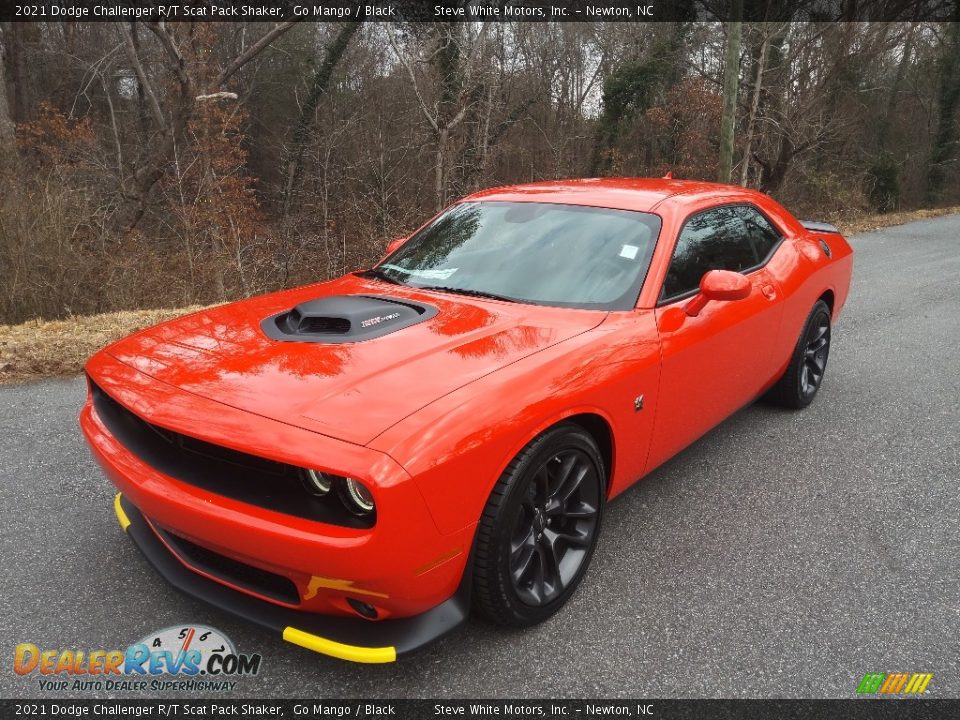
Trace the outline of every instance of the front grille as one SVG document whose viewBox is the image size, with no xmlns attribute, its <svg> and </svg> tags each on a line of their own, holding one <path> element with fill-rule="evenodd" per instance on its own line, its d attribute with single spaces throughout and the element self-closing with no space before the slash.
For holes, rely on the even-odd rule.
<svg viewBox="0 0 960 720">
<path fill-rule="evenodd" d="M 352 528 L 371 528 L 375 522 L 374 516 L 355 516 L 347 511 L 334 493 L 322 498 L 308 493 L 301 480 L 300 468 L 230 449 L 153 425 L 127 409 L 111 397 L 91 380 L 90 385 L 95 410 L 100 419 L 118 441 L 141 460 L 163 474 L 199 488 L 252 505 L 301 518 Z"/>
<path fill-rule="evenodd" d="M 194 569 L 256 594 L 289 604 L 299 604 L 300 598 L 296 586 L 289 578 L 249 565 L 203 547 L 177 535 L 154 525 L 154 529 L 175 553 Z"/>
</svg>

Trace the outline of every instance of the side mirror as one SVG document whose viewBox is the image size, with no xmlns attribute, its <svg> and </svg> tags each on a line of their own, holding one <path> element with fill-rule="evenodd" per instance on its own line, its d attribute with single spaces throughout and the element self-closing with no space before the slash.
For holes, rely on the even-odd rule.
<svg viewBox="0 0 960 720">
<path fill-rule="evenodd" d="M 711 270 L 704 274 L 700 283 L 700 292 L 688 302 L 684 309 L 687 315 L 693 317 L 697 316 L 709 301 L 733 301 L 747 298 L 750 294 L 752 286 L 750 280 L 742 274 L 727 270 Z"/>
<path fill-rule="evenodd" d="M 388 243 L 386 250 L 386 255 L 392 254 L 395 251 L 409 238 L 406 237 L 401 237 L 393 240 Z"/>
</svg>

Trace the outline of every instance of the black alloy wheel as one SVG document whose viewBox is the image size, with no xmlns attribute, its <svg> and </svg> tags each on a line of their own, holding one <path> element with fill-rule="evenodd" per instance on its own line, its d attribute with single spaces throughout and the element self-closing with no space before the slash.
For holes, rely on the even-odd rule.
<svg viewBox="0 0 960 720">
<path fill-rule="evenodd" d="M 820 313 L 816 318 L 816 323 L 810 327 L 806 338 L 806 346 L 804 350 L 804 362 L 801 372 L 800 379 L 801 389 L 804 394 L 812 397 L 818 390 L 824 375 L 830 343 L 830 332 L 829 317 Z"/>
<path fill-rule="evenodd" d="M 826 369 L 830 349 L 831 335 L 831 314 L 829 306 L 822 300 L 818 300 L 807 319 L 789 364 L 783 375 L 770 391 L 769 398 L 776 403 L 789 408 L 800 409 L 809 405 L 817 394 L 822 384 Z"/>
<path fill-rule="evenodd" d="M 562 423 L 537 437 L 511 462 L 492 492 L 480 522 L 473 562 L 475 603 L 481 613 L 498 624 L 521 627 L 544 621 L 564 604 L 580 583 L 592 557 L 600 528 L 605 499 L 605 474 L 603 462 L 594 438 L 581 427 L 572 423 Z"/>
<path fill-rule="evenodd" d="M 527 605 L 542 606 L 556 599 L 577 575 L 587 557 L 598 528 L 599 480 L 596 467 L 591 459 L 580 449 L 568 449 L 557 453 L 537 469 L 519 506 L 511 545 L 510 568 L 513 589 Z"/>
</svg>

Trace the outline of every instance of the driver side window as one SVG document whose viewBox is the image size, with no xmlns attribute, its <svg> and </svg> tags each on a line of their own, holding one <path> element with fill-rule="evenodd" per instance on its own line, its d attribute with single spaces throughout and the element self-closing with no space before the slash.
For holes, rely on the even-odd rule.
<svg viewBox="0 0 960 720">
<path fill-rule="evenodd" d="M 716 269 L 730 270 L 740 272 L 757 266 L 760 260 L 749 238 L 749 230 L 743 216 L 743 206 L 724 206 L 705 211 L 688 219 L 681 231 L 661 293 L 661 302 L 669 301 L 696 291 L 704 274 L 708 271 Z"/>
</svg>

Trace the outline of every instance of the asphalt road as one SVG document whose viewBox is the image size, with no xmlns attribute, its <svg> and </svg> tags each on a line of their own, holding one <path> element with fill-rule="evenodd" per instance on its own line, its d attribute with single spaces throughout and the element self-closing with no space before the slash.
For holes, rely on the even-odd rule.
<svg viewBox="0 0 960 720">
<path fill-rule="evenodd" d="M 563 612 L 538 628 L 520 633 L 502 631 L 475 620 L 420 655 L 391 666 L 356 666 L 309 653 L 177 593 L 158 578 L 119 529 L 111 507 L 113 491 L 86 451 L 75 421 L 84 391 L 80 378 L 0 389 L 0 492 L 3 582 L 0 622 L 0 697 L 43 697 L 36 680 L 12 673 L 13 645 L 29 641 L 45 648 L 121 648 L 156 629 L 195 621 L 226 631 L 240 651 L 264 654 L 261 675 L 239 681 L 234 696 L 311 697 L 851 697 L 864 672 L 932 672 L 927 697 L 960 697 L 960 351 L 960 216 L 903 225 L 853 238 L 857 253 L 853 292 L 835 333 L 825 385 L 812 407 L 798 414 L 756 404 L 742 411 L 610 505 L 599 549 L 584 584 Z"/>
</svg>

